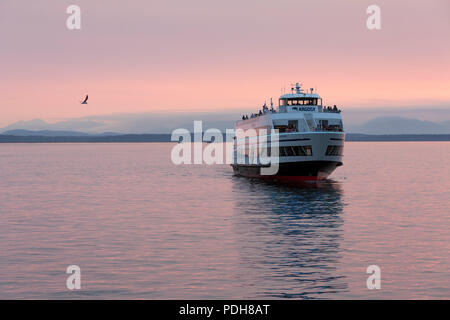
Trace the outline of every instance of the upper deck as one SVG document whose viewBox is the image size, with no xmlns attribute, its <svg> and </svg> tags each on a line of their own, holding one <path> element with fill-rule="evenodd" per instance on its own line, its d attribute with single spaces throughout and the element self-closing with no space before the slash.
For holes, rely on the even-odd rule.
<svg viewBox="0 0 450 320">
<path fill-rule="evenodd" d="M 281 95 L 279 99 L 278 110 L 274 110 L 272 101 L 270 109 L 265 105 L 258 113 L 243 117 L 242 121 L 237 121 L 235 127 L 244 129 L 271 128 L 277 129 L 281 132 L 317 132 L 330 131 L 343 132 L 343 128 L 341 115 L 341 111 L 334 104 L 334 107 L 324 107 L 322 104 L 322 98 L 311 89 L 309 93 L 303 92 L 300 85 L 297 82 L 296 86 L 291 89 L 292 93 Z"/>
<path fill-rule="evenodd" d="M 313 92 L 314 88 L 311 88 L 309 93 L 303 91 L 300 84 L 296 83 L 295 87 L 291 87 L 291 93 L 280 96 L 278 106 L 278 110 L 280 113 L 298 111 L 314 112 L 318 112 L 322 111 L 321 108 L 315 106 L 322 106 L 322 98 L 317 94 Z"/>
</svg>

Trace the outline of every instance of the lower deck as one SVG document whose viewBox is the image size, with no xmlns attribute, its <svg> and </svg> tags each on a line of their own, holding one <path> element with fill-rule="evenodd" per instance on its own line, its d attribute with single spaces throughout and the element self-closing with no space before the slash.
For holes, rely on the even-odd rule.
<svg viewBox="0 0 450 320">
<path fill-rule="evenodd" d="M 301 162 L 297 162 L 279 163 L 278 172 L 274 175 L 262 175 L 261 172 L 262 165 L 232 164 L 233 169 L 235 174 L 238 175 L 249 177 L 285 180 L 301 180 L 305 181 L 310 180 L 322 180 L 327 178 L 337 167 L 342 165 L 342 162 L 336 161 L 303 161 Z"/>
</svg>

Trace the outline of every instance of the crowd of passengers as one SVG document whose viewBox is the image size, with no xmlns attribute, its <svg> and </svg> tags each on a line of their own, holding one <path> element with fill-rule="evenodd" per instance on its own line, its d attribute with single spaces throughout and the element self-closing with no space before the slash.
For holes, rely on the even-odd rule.
<svg viewBox="0 0 450 320">
<path fill-rule="evenodd" d="M 252 113 L 249 117 L 248 115 L 244 115 L 242 116 L 242 120 L 246 120 L 258 117 L 259 116 L 261 116 L 267 113 L 276 113 L 276 109 L 275 111 L 272 106 L 270 110 L 265 103 L 263 107 L 258 113 Z M 323 107 L 323 112 L 339 113 L 341 112 L 340 108 L 339 110 L 335 104 L 333 107 L 329 106 L 325 107 Z"/>
<path fill-rule="evenodd" d="M 271 109 L 268 108 L 266 104 L 264 104 L 261 111 L 260 109 L 259 112 L 260 113 L 252 113 L 250 116 L 250 118 L 248 115 L 244 115 L 242 116 L 242 120 L 252 119 L 253 118 L 264 115 L 265 114 L 270 112 L 271 113 L 276 113 L 276 109 L 275 111 L 272 106 Z"/>
<path fill-rule="evenodd" d="M 323 108 L 323 112 L 330 112 L 339 113 L 341 112 L 340 108 L 339 110 L 335 104 L 332 108 L 331 106 L 325 107 Z"/>
</svg>

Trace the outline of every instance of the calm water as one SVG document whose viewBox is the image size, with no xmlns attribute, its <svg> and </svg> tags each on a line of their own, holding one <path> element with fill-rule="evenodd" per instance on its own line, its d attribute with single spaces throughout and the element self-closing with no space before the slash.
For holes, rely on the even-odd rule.
<svg viewBox="0 0 450 320">
<path fill-rule="evenodd" d="M 233 176 L 230 166 L 174 166 L 169 159 L 172 144 L 0 144 L 0 298 L 54 298 L 58 299 L 87 298 L 150 298 L 309 298 L 450 298 L 450 195 L 450 142 L 407 142 L 367 143 L 351 142 L 346 144 L 344 163 L 332 176 L 332 180 L 317 187 L 292 188 L 273 185 Z M 82 290 L 77 291 L 66 290 L 66 267 L 73 264 L 80 266 Z M 381 290 L 368 290 L 366 268 L 373 264 L 381 266 Z"/>
</svg>

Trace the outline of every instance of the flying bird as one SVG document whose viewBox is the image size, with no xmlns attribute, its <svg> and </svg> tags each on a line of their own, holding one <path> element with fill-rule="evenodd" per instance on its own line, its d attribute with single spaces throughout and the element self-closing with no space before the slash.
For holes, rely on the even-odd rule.
<svg viewBox="0 0 450 320">
<path fill-rule="evenodd" d="M 87 104 L 88 96 L 87 94 L 83 102 L 80 103 L 82 104 Z"/>
</svg>

